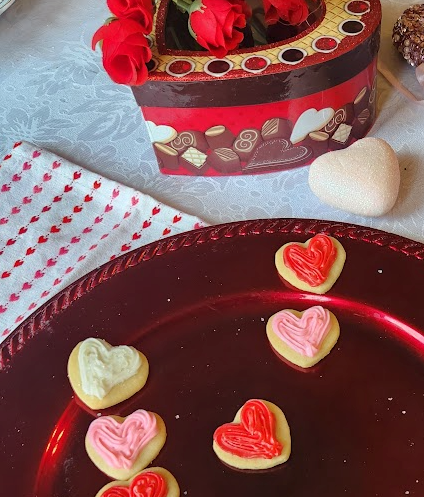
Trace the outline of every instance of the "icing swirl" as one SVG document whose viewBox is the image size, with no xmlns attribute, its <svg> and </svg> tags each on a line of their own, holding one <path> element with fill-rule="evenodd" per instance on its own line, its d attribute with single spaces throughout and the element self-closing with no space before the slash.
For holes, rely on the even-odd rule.
<svg viewBox="0 0 424 497">
<path fill-rule="evenodd" d="M 131 469 L 135 461 L 139 456 L 144 447 L 157 435 L 158 429 L 155 415 L 153 413 L 140 409 L 126 417 L 122 423 L 119 422 L 110 416 L 103 416 L 96 419 L 90 424 L 87 434 L 88 440 L 95 451 L 106 463 L 110 467 L 121 469 Z"/>
<path fill-rule="evenodd" d="M 101 497 L 131 497 L 131 495 L 130 491 L 128 487 L 116 486 L 114 486 L 107 489 L 101 494 Z"/>
<path fill-rule="evenodd" d="M 139 353 L 133 347 L 125 346 L 113 347 L 106 342 L 95 338 L 88 338 L 81 343 L 78 353 L 78 362 L 82 389 L 85 394 L 94 396 L 100 399 L 104 398 L 114 386 L 123 382 L 136 374 L 142 363 Z"/>
<path fill-rule="evenodd" d="M 166 482 L 164 478 L 160 475 L 156 473 L 152 472 L 147 472 L 139 475 L 132 481 L 131 488 L 134 497 L 166 497 L 168 490 Z"/>
<path fill-rule="evenodd" d="M 283 252 L 283 258 L 285 266 L 292 270 L 296 275 L 298 279 L 306 283 L 312 287 L 316 287 L 325 282 L 336 259 L 337 255 L 337 250 L 330 237 L 323 234 L 319 234 L 311 238 L 306 249 L 297 243 L 292 243 L 286 246 Z"/>
<path fill-rule="evenodd" d="M 327 335 L 331 327 L 331 321 L 330 312 L 321 306 L 314 306 L 304 311 L 299 318 L 291 312 L 287 310 L 280 311 L 273 316 L 271 323 L 272 329 L 275 334 L 291 348 L 298 353 L 311 358 L 315 356 L 319 350 L 320 346 Z"/>
<path fill-rule="evenodd" d="M 271 459 L 280 455 L 283 449 L 282 444 L 275 438 L 275 417 L 263 401 L 253 399 L 245 403 L 241 410 L 240 417 L 240 423 L 228 423 L 221 426 L 214 432 L 214 441 L 224 450 L 239 457 L 251 459 L 258 458 Z"/>
<path fill-rule="evenodd" d="M 147 471 L 136 476 L 132 481 L 129 487 L 115 486 L 108 488 L 105 492 L 101 494 L 101 497 L 166 497 L 168 490 L 165 479 L 160 475 L 151 471 Z"/>
</svg>

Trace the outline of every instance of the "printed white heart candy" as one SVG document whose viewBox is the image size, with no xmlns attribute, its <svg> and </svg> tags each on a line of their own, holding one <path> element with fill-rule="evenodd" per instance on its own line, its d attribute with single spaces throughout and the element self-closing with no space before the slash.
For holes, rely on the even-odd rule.
<svg viewBox="0 0 424 497">
<path fill-rule="evenodd" d="M 93 338 L 89 338 L 80 345 L 78 356 L 79 369 L 82 388 L 85 394 L 95 396 L 100 399 L 104 398 L 114 386 L 119 384 L 136 374 L 141 365 L 141 360 L 139 354 L 134 348 L 127 346 L 121 346 L 113 347 L 101 340 Z"/>
<path fill-rule="evenodd" d="M 332 108 L 326 108 L 319 110 L 319 111 L 313 108 L 307 110 L 301 114 L 295 124 L 291 134 L 290 140 L 294 145 L 306 138 L 309 133 L 322 129 L 333 117 L 335 112 Z"/>
<path fill-rule="evenodd" d="M 309 186 L 313 192 L 322 202 L 345 211 L 364 216 L 380 216 L 391 210 L 395 203 L 398 196 L 400 183 L 400 173 L 398 160 L 394 151 L 386 141 L 376 138 L 363 138 L 344 150 L 329 152 L 317 158 L 311 165 L 309 171 Z"/>
<path fill-rule="evenodd" d="M 151 121 L 146 121 L 147 127 L 148 132 L 152 143 L 162 143 L 166 144 L 173 140 L 177 135 L 177 131 L 173 127 L 165 125 L 157 125 Z"/>
</svg>

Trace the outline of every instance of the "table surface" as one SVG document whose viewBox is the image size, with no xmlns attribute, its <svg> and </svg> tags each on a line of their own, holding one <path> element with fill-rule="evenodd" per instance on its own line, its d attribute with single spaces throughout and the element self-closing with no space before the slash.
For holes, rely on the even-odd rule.
<svg viewBox="0 0 424 497">
<path fill-rule="evenodd" d="M 254 176 L 210 178 L 164 176 L 159 172 L 142 115 L 129 88 L 112 82 L 102 67 L 100 53 L 90 49 L 92 35 L 108 16 L 105 0 L 77 0 L 73 2 L 58 2 L 54 0 L 17 0 L 0 18 L 0 155 L 5 155 L 16 140 L 25 140 L 46 148 L 84 167 L 149 194 L 178 209 L 196 215 L 213 224 L 239 220 L 278 217 L 314 218 L 350 222 L 399 234 L 418 241 L 424 241 L 424 146 L 424 108 L 408 101 L 393 89 L 387 81 L 378 75 L 378 117 L 370 135 L 387 140 L 398 154 L 401 167 L 401 189 L 398 201 L 391 213 L 379 218 L 365 218 L 343 212 L 324 205 L 312 194 L 308 186 L 308 168 Z M 391 32 L 395 20 L 410 4 L 410 0 L 382 0 L 383 16 L 380 58 L 403 83 L 418 96 L 424 97 L 415 77 L 414 69 L 405 63 L 391 44 Z"/>
</svg>

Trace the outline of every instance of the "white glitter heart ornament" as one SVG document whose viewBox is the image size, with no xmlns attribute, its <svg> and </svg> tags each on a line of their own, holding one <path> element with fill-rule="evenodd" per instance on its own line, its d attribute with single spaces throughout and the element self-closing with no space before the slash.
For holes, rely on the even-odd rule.
<svg viewBox="0 0 424 497">
<path fill-rule="evenodd" d="M 364 138 L 359 140 L 346 149 L 326 153 L 316 159 L 309 168 L 309 185 L 314 194 L 323 202 L 331 206 L 345 211 L 364 216 L 380 216 L 391 210 L 395 203 L 398 196 L 400 183 L 400 173 L 398 160 L 394 151 L 387 142 L 378 138 Z"/>
</svg>

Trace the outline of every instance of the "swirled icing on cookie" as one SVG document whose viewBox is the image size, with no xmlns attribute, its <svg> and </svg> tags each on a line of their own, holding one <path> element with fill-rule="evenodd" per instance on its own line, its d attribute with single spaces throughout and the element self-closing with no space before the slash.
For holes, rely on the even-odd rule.
<svg viewBox="0 0 424 497">
<path fill-rule="evenodd" d="M 153 413 L 139 409 L 124 419 L 122 423 L 118 422 L 112 416 L 103 416 L 96 419 L 90 424 L 87 434 L 88 440 L 95 451 L 106 463 L 109 467 L 118 468 L 130 469 L 144 447 L 154 438 L 158 431 L 155 415 Z"/>
<path fill-rule="evenodd" d="M 85 394 L 94 396 L 100 399 L 104 398 L 114 386 L 123 382 L 135 374 L 142 365 L 140 356 L 135 348 L 127 346 L 123 346 L 113 347 L 99 339 L 93 338 L 89 338 L 81 343 L 78 353 L 78 362 L 82 389 Z"/>
<path fill-rule="evenodd" d="M 322 343 L 329 331 L 331 326 L 331 320 L 329 311 L 321 306 L 314 306 L 304 311 L 300 318 L 288 310 L 284 310 L 277 313 L 272 317 L 271 325 L 274 333 L 292 349 L 300 354 L 311 358 L 315 356 L 319 350 Z"/>
<path fill-rule="evenodd" d="M 318 234 L 313 237 L 306 248 L 294 243 L 289 245 L 284 249 L 283 256 L 285 266 L 292 270 L 300 280 L 305 282 L 312 287 L 316 287 L 325 282 L 337 256 L 337 250 L 329 236 L 322 234 Z"/>
<path fill-rule="evenodd" d="M 248 458 L 259 458 L 270 459 L 279 456 L 282 451 L 282 446 L 275 436 L 275 418 L 273 414 L 262 401 L 254 399 L 247 402 L 243 407 L 240 414 L 240 423 L 228 423 L 221 426 L 215 431 L 214 438 L 215 442 L 224 450 L 239 457 Z"/>
</svg>

